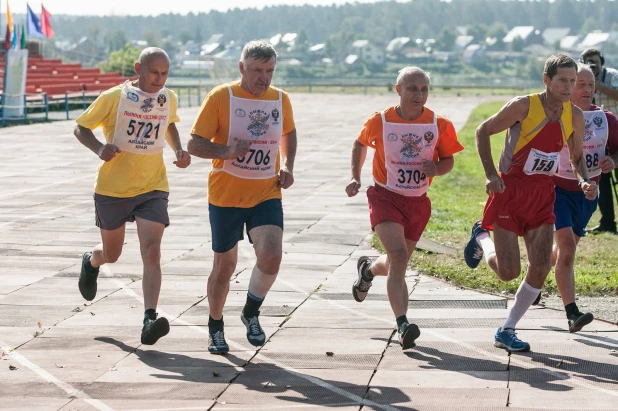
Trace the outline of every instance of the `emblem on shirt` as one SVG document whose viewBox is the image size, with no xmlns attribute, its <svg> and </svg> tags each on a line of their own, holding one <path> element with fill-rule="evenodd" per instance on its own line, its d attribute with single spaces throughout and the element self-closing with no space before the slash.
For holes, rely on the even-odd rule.
<svg viewBox="0 0 618 411">
<path fill-rule="evenodd" d="M 246 116 L 246 112 L 242 109 L 241 110 L 240 108 L 235 110 L 235 116 L 240 117 L 242 117 L 241 118 Z"/>
<path fill-rule="evenodd" d="M 131 100 L 132 101 L 137 103 L 139 101 L 139 97 L 136 93 L 132 92 L 128 92 L 127 95 L 127 99 Z"/>
<path fill-rule="evenodd" d="M 154 106 L 153 101 L 154 101 L 154 97 L 150 97 L 150 98 L 145 99 L 141 107 L 141 110 L 145 113 L 151 112 Z"/>
<path fill-rule="evenodd" d="M 401 139 L 403 144 L 403 146 L 400 151 L 404 157 L 411 158 L 417 157 L 420 153 L 422 149 L 421 145 L 422 141 L 421 137 L 417 135 L 412 133 L 408 133 L 403 135 Z"/>
<path fill-rule="evenodd" d="M 594 135 L 594 133 L 591 129 L 592 123 L 587 119 L 585 119 L 585 126 L 583 140 L 586 141 L 590 140 Z M 595 118 L 596 119 L 592 121 L 594 121 L 597 119 Z"/>
<path fill-rule="evenodd" d="M 269 126 L 267 122 L 271 116 L 263 110 L 254 110 L 249 113 L 250 122 L 247 129 L 250 132 L 252 136 L 257 137 L 264 135 L 268 130 Z"/>
<path fill-rule="evenodd" d="M 602 118 L 597 116 L 598 117 L 594 117 L 593 122 L 597 127 L 601 127 L 603 123 L 603 122 Z"/>
<path fill-rule="evenodd" d="M 157 97 L 157 102 L 162 108 L 165 103 L 166 103 L 167 99 L 165 95 L 166 94 L 159 94 L 158 99 Z"/>
<path fill-rule="evenodd" d="M 424 135 L 424 140 L 428 143 L 426 144 L 430 144 L 433 139 L 434 139 L 434 135 L 431 131 L 427 131 Z"/>
<path fill-rule="evenodd" d="M 398 138 L 397 134 L 393 133 L 390 133 L 387 137 L 388 140 L 393 142 L 398 140 Z"/>
<path fill-rule="evenodd" d="M 279 124 L 279 118 L 280 114 L 278 110 L 276 109 L 277 108 L 273 109 L 271 113 L 271 117 L 273 118 L 273 124 Z"/>
</svg>

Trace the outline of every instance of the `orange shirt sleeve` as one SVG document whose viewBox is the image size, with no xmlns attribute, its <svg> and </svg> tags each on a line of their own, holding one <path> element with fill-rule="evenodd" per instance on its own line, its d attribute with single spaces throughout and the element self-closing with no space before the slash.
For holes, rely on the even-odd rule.
<svg viewBox="0 0 618 411">
<path fill-rule="evenodd" d="M 212 140 L 217 133 L 219 126 L 219 113 L 221 106 L 221 93 L 223 92 L 228 93 L 227 88 L 217 87 L 210 92 L 204 100 L 192 127 L 191 133 L 207 139 Z"/>
<path fill-rule="evenodd" d="M 357 137 L 357 141 L 358 141 L 365 146 L 369 146 L 375 148 L 377 139 L 382 137 L 382 124 L 380 112 L 376 112 L 369 116 L 366 120 L 362 128 Z"/>
<path fill-rule="evenodd" d="M 295 125 L 292 106 L 288 95 L 286 92 L 282 92 L 282 100 L 283 122 L 283 127 L 282 134 L 285 135 L 289 133 L 295 129 Z"/>
<path fill-rule="evenodd" d="M 444 117 L 440 116 L 439 115 L 438 120 L 439 140 L 436 148 L 437 156 L 436 160 L 447 157 L 449 157 L 458 152 L 462 151 L 465 148 L 459 143 L 455 129 L 451 121 Z"/>
</svg>

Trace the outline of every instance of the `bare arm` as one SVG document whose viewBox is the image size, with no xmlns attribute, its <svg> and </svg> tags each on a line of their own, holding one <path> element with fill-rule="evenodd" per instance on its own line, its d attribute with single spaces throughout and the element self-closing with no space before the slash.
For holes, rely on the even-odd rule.
<svg viewBox="0 0 618 411">
<path fill-rule="evenodd" d="M 281 141 L 281 149 L 280 149 L 282 161 L 282 168 L 287 169 L 291 174 L 293 171 L 295 158 L 296 154 L 297 146 L 297 134 L 296 129 L 294 129 L 287 134 L 282 136 Z"/>
<path fill-rule="evenodd" d="M 597 91 L 598 91 L 614 100 L 618 100 L 618 89 L 614 89 L 610 87 L 605 86 L 598 82 L 597 81 L 595 87 Z"/>
<path fill-rule="evenodd" d="M 293 171 L 297 145 L 297 136 L 296 129 L 294 129 L 287 134 L 282 135 L 281 139 L 280 156 L 281 154 L 282 164 L 279 173 L 279 179 L 278 186 L 284 189 L 288 188 L 294 183 Z"/>
<path fill-rule="evenodd" d="M 570 157 L 571 166 L 575 176 L 580 182 L 580 186 L 585 195 L 590 201 L 597 197 L 597 186 L 595 182 L 589 182 L 588 171 L 584 159 L 583 150 L 584 116 L 582 110 L 572 104 L 573 114 L 573 133 L 567 141 Z"/>
<path fill-rule="evenodd" d="M 166 141 L 174 151 L 176 156 L 177 160 L 173 162 L 177 167 L 181 168 L 185 168 L 189 166 L 191 162 L 191 158 L 188 152 L 183 149 L 178 130 L 175 123 L 168 124 L 168 127 L 166 133 Z"/>
<path fill-rule="evenodd" d="M 249 150 L 250 142 L 245 140 L 241 140 L 235 145 L 229 146 L 213 143 L 208 139 L 195 134 L 191 134 L 191 138 L 188 143 L 188 152 L 193 156 L 208 159 L 220 159 L 224 160 L 229 159 L 233 159 L 237 157 L 242 157 Z"/>
<path fill-rule="evenodd" d="M 570 157 L 571 166 L 575 176 L 579 180 L 588 179 L 588 174 L 584 159 L 583 150 L 584 117 L 582 110 L 572 104 L 573 114 L 573 132 L 567 141 Z"/>
<path fill-rule="evenodd" d="M 423 160 L 423 170 L 424 174 L 428 177 L 440 176 L 444 175 L 448 173 L 453 169 L 454 165 L 454 156 L 450 156 L 439 159 L 436 163 L 429 160 Z"/>
<path fill-rule="evenodd" d="M 351 174 L 352 174 L 350 183 L 346 187 L 346 192 L 349 197 L 355 196 L 358 193 L 361 186 L 361 174 L 362 168 L 366 159 L 367 151 L 367 147 L 362 144 L 356 139 L 353 144 L 352 150 L 351 167 Z"/>
<path fill-rule="evenodd" d="M 523 121 L 527 114 L 529 109 L 529 99 L 526 96 L 514 98 L 501 108 L 499 112 L 482 123 L 476 130 L 476 143 L 477 149 L 486 177 L 486 192 L 489 194 L 503 192 L 505 187 L 503 181 L 499 176 L 492 157 L 490 139 L 491 135 L 497 134 L 506 130 L 518 122 Z"/>
<path fill-rule="evenodd" d="M 77 125 L 74 130 L 74 134 L 80 142 L 94 153 L 101 159 L 105 161 L 110 161 L 120 149 L 116 146 L 110 143 L 104 144 L 97 140 L 93 132 L 89 129 L 80 125 Z"/>
</svg>

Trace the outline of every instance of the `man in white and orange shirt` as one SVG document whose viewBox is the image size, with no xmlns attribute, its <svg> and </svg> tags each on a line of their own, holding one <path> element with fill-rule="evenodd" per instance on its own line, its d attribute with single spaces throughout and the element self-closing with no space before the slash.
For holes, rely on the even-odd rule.
<svg viewBox="0 0 618 411">
<path fill-rule="evenodd" d="M 157 316 L 156 312 L 162 279 L 160 260 L 160 248 L 164 230 L 169 224 L 167 207 L 169 187 L 163 157 L 163 149 L 167 142 L 176 153 L 175 165 L 180 168 L 189 167 L 191 158 L 183 149 L 176 124 L 180 120 L 176 113 L 177 99 L 175 93 L 165 87 L 170 65 L 169 57 L 162 49 L 151 47 L 143 50 L 134 68 L 139 79 L 112 88 L 102 93 L 76 121 L 75 135 L 79 141 L 93 152 L 101 159 L 97 174 L 94 198 L 96 218 L 96 224 L 100 229 L 102 242 L 91 251 L 84 253 L 78 285 L 82 295 L 88 302 L 95 298 L 97 290 L 97 281 L 100 265 L 117 262 L 123 249 L 126 222 L 136 222 L 144 268 L 142 281 L 145 311 L 141 340 L 142 344 L 151 345 L 170 331 L 167 318 Z M 105 143 L 98 141 L 92 131 L 101 126 L 105 137 Z"/>
<path fill-rule="evenodd" d="M 282 254 L 283 220 L 281 189 L 288 189 L 294 183 L 293 170 L 296 149 L 296 132 L 291 104 L 286 92 L 270 86 L 276 63 L 276 50 L 267 42 L 251 41 L 244 46 L 239 63 L 240 81 L 221 85 L 212 90 L 204 101 L 191 132 L 192 138 L 188 145 L 189 152 L 198 157 L 213 159 L 208 185 L 209 214 L 214 255 L 213 268 L 208 280 L 209 324 L 209 352 L 222 355 L 230 350 L 224 336 L 223 309 L 229 289 L 229 281 L 236 268 L 238 253 L 238 241 L 242 240 L 245 227 L 250 240 L 253 244 L 257 259 L 251 275 L 246 303 L 240 318 L 247 328 L 247 340 L 256 347 L 265 344 L 265 334 L 259 323 L 259 308 L 278 275 Z"/>
<path fill-rule="evenodd" d="M 364 300 L 375 276 L 387 276 L 387 291 L 390 303 L 397 321 L 398 337 L 403 349 L 413 348 L 420 333 L 418 326 L 409 322 L 406 315 L 408 307 L 408 291 L 405 279 L 405 274 L 411 255 L 427 224 L 431 214 L 431 203 L 426 193 L 433 177 L 444 175 L 451 171 L 454 165 L 453 155 L 464 148 L 459 142 L 453 125 L 450 120 L 433 112 L 425 106 L 429 94 L 430 80 L 428 74 L 418 67 L 406 67 L 400 71 L 395 88 L 400 98 L 399 104 L 369 116 L 353 145 L 352 156 L 352 179 L 345 189 L 349 197 L 357 195 L 361 186 L 361 170 L 365 160 L 368 146 L 374 148 L 373 171 L 374 185 L 367 189 L 371 225 L 385 248 L 386 254 L 372 262 L 368 257 L 360 257 L 357 264 L 358 277 L 352 288 L 353 297 L 360 302 Z"/>
</svg>

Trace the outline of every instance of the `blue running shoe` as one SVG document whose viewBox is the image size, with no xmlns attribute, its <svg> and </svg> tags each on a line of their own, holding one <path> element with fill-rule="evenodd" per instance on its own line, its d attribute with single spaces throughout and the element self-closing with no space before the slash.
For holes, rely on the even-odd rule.
<svg viewBox="0 0 618 411">
<path fill-rule="evenodd" d="M 518 338 L 514 329 L 507 328 L 503 330 L 501 326 L 497 331 L 495 335 L 495 341 L 494 345 L 499 348 L 504 348 L 510 352 L 526 352 L 530 350 L 530 345 L 527 343 L 522 341 Z"/>
<path fill-rule="evenodd" d="M 224 355 L 229 352 L 229 347 L 225 339 L 224 334 L 224 330 L 220 329 L 209 328 L 208 351 L 213 354 L 217 354 Z"/>
<path fill-rule="evenodd" d="M 483 251 L 481 247 L 478 243 L 476 239 L 479 234 L 483 232 L 488 232 L 488 230 L 481 228 L 481 221 L 477 221 L 473 226 L 471 231 L 471 235 L 469 240 L 464 250 L 464 257 L 467 264 L 470 268 L 476 268 L 479 264 L 483 257 Z"/>
<path fill-rule="evenodd" d="M 247 317 L 241 312 L 241 320 L 247 329 L 247 338 L 250 344 L 257 347 L 265 345 L 265 334 L 259 322 L 259 311 L 257 316 L 251 317 Z"/>
</svg>

